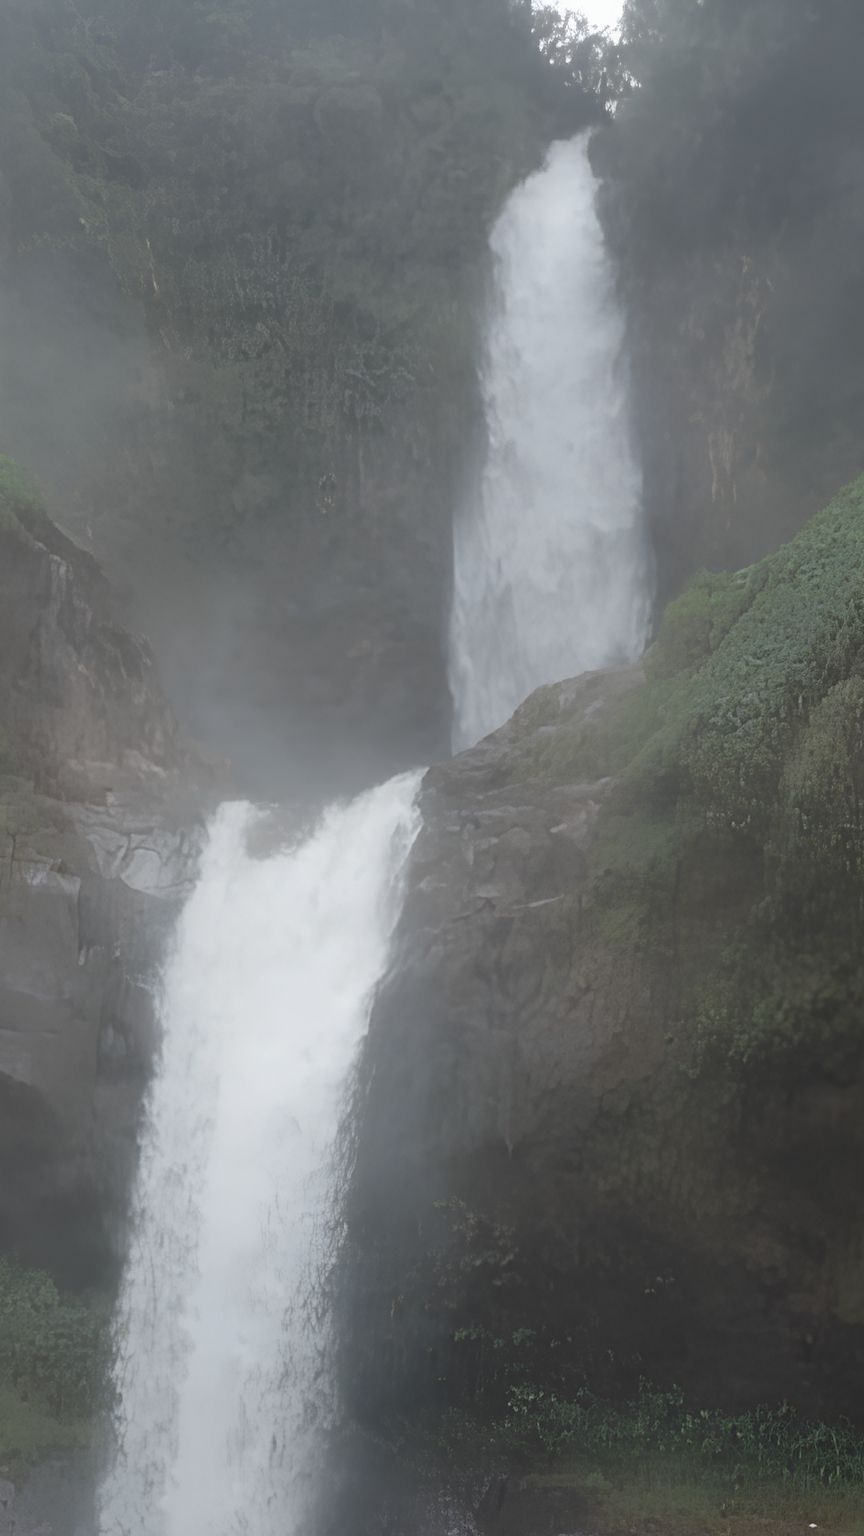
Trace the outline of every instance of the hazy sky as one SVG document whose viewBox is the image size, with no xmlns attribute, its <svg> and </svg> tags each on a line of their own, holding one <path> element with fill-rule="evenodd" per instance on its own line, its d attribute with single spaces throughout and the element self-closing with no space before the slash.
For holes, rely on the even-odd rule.
<svg viewBox="0 0 864 1536">
<path fill-rule="evenodd" d="M 623 0 L 556 0 L 559 9 L 563 11 L 569 10 L 581 10 L 592 24 L 596 26 L 604 26 L 618 24 L 623 6 Z"/>
</svg>

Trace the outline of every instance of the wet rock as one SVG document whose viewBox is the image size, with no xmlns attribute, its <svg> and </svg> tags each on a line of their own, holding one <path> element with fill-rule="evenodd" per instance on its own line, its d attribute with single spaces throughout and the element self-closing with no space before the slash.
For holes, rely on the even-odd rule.
<svg viewBox="0 0 864 1536">
<path fill-rule="evenodd" d="M 506 1413 L 508 1368 L 565 1393 L 587 1378 L 600 1394 L 628 1396 L 643 1378 L 682 1387 L 694 1403 L 734 1408 L 787 1399 L 810 1415 L 855 1414 L 864 1352 L 864 1270 L 860 1240 L 864 1127 L 858 995 L 835 985 L 832 907 L 813 908 L 808 955 L 824 968 L 825 988 L 799 1017 L 780 988 L 764 993 L 772 1031 L 761 1039 L 728 965 L 730 933 L 744 955 L 750 933 L 759 932 L 753 973 L 775 939 L 784 977 L 796 958 L 784 948 L 790 912 L 764 883 L 778 836 L 754 860 L 751 840 L 709 836 L 712 810 L 689 803 L 685 756 L 659 720 L 656 755 L 667 777 L 639 781 L 639 793 L 668 797 L 645 811 L 624 770 L 604 771 L 607 738 L 645 707 L 644 674 L 635 668 L 590 675 L 534 695 L 501 732 L 426 777 L 422 797 L 424 825 L 414 851 L 391 973 L 378 993 L 371 1024 L 349 1221 L 343 1367 L 351 1409 L 374 1434 L 476 1403 L 481 1339 L 501 1341 L 497 1361 L 483 1358 L 488 1412 Z M 712 983 L 726 1006 L 707 1049 L 699 1009 Z M 860 527 L 844 499 L 826 527 Z M 681 717 L 681 742 L 705 742 Z M 763 911 L 778 912 L 779 930 L 764 926 Z M 681 807 L 669 812 L 670 796 L 681 784 Z M 711 676 L 728 697 L 720 662 Z"/>
<path fill-rule="evenodd" d="M 60 1261 L 71 1279 L 84 1279 L 104 1258 L 107 1213 L 121 1208 L 133 1160 L 137 1117 L 156 1037 L 153 1002 L 159 956 L 195 872 L 207 807 L 216 799 L 218 772 L 184 743 L 160 691 L 149 651 L 118 625 L 110 592 L 97 566 L 33 507 L 20 521 L 0 521 L 0 1101 L 4 1110 L 0 1149 L 0 1244 L 14 1244 L 35 1261 Z"/>
</svg>

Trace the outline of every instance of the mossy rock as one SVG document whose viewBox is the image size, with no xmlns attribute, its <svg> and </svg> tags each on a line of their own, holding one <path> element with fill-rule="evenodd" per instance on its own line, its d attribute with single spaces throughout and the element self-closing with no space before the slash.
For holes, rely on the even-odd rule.
<svg viewBox="0 0 864 1536">
<path fill-rule="evenodd" d="M 47 514 L 42 493 L 34 477 L 9 456 L 0 454 L 0 533 L 6 532 L 29 540 L 37 530 L 40 524 L 47 520 Z"/>
<path fill-rule="evenodd" d="M 514 720 L 513 776 L 557 783 L 612 778 L 592 852 L 591 910 L 598 940 L 638 948 L 659 963 L 674 951 L 694 1053 L 691 1070 L 722 1060 L 736 1073 L 770 1070 L 771 1062 L 799 1075 L 815 1068 L 841 1075 L 864 1046 L 860 1022 L 864 985 L 855 939 L 864 913 L 864 478 L 843 492 L 788 545 L 750 570 L 726 577 L 701 573 L 664 614 L 657 640 L 645 659 L 645 686 L 607 694 L 602 709 L 580 709 L 568 720 L 554 689 L 540 690 Z"/>
<path fill-rule="evenodd" d="M 713 653 L 752 601 L 758 586 L 758 572 L 746 571 L 734 574 L 703 572 L 697 574 L 684 592 L 667 606 L 659 637 L 646 656 L 646 670 L 651 680 L 676 676 L 700 665 Z"/>
<path fill-rule="evenodd" d="M 63 1295 L 47 1273 L 23 1267 L 5 1258 L 0 1260 L 0 1473 L 19 1478 L 32 1466 L 54 1454 L 86 1447 L 92 1442 L 97 1415 L 109 1401 L 110 1310 L 104 1297 Z"/>
</svg>

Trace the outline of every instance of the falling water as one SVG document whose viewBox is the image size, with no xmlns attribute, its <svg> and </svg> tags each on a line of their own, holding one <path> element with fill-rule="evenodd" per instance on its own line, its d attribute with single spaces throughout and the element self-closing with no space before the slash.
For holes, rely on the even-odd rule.
<svg viewBox="0 0 864 1536">
<path fill-rule="evenodd" d="M 293 851 L 257 861 L 246 852 L 246 833 L 256 814 L 247 806 L 226 806 L 215 819 L 198 886 L 181 920 L 164 983 L 162 1062 L 151 1094 L 136 1201 L 136 1227 L 121 1304 L 119 1447 L 116 1462 L 101 1492 L 102 1536 L 291 1536 L 305 1528 L 321 1435 L 329 1411 L 326 1320 L 320 1315 L 320 1277 L 327 1257 L 332 1153 L 346 1077 L 367 1023 L 371 992 L 382 971 L 397 910 L 401 871 L 416 830 L 416 777 L 404 777 L 328 814 L 315 834 Z"/>
<path fill-rule="evenodd" d="M 455 580 L 450 643 L 450 678 L 455 710 L 454 746 L 467 747 L 504 722 L 522 700 L 539 685 L 639 655 L 646 637 L 649 593 L 641 525 L 641 482 L 631 443 L 626 378 L 622 369 L 623 325 L 595 203 L 596 188 L 585 137 L 552 147 L 545 167 L 514 192 L 492 234 L 497 285 L 483 379 L 489 450 L 481 485 L 456 525 Z"/>
</svg>

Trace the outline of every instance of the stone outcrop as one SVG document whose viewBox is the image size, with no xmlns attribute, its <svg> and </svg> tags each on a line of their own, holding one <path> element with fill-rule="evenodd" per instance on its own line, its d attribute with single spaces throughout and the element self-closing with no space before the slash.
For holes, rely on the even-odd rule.
<svg viewBox="0 0 864 1536">
<path fill-rule="evenodd" d="M 453 1406 L 500 1412 L 509 1372 L 564 1393 L 586 1380 L 603 1393 L 630 1392 L 640 1377 L 682 1386 L 695 1402 L 737 1407 L 788 1399 L 812 1414 L 855 1413 L 864 1347 L 864 1254 L 861 1250 L 864 1064 L 860 1023 L 860 802 L 864 492 L 859 482 L 776 556 L 737 578 L 701 579 L 671 608 L 643 667 L 590 675 L 536 694 L 499 733 L 428 776 L 394 967 L 376 1002 L 365 1074 L 365 1106 L 350 1213 L 351 1339 L 343 1365 L 354 1412 L 373 1431 Z"/>
<path fill-rule="evenodd" d="M 635 424 L 645 476 L 645 498 L 664 600 L 702 564 L 714 570 L 735 568 L 762 557 L 794 534 L 840 485 L 862 471 L 861 282 L 849 253 L 860 245 L 864 206 L 864 171 L 856 150 L 863 127 L 857 60 L 860 50 L 860 11 L 846 0 L 818 10 L 787 0 L 754 0 L 748 7 L 716 11 L 701 5 L 682 12 L 635 6 L 632 33 L 652 15 L 632 61 L 642 87 L 621 102 L 614 120 L 595 140 L 594 157 L 602 182 L 601 207 L 628 320 L 628 361 L 633 381 Z"/>
<path fill-rule="evenodd" d="M 202 809 L 212 792 L 213 774 L 185 748 L 161 694 L 149 651 L 116 622 L 108 587 L 97 566 L 48 521 L 33 490 L 7 460 L 0 476 L 0 1041 L 0 1169 L 0 1242 L 46 1262 L 61 1260 L 70 1278 L 84 1278 L 104 1257 L 105 1217 L 121 1198 L 134 1156 L 134 1131 L 155 1041 L 153 999 L 155 964 L 195 867 Z"/>
</svg>

